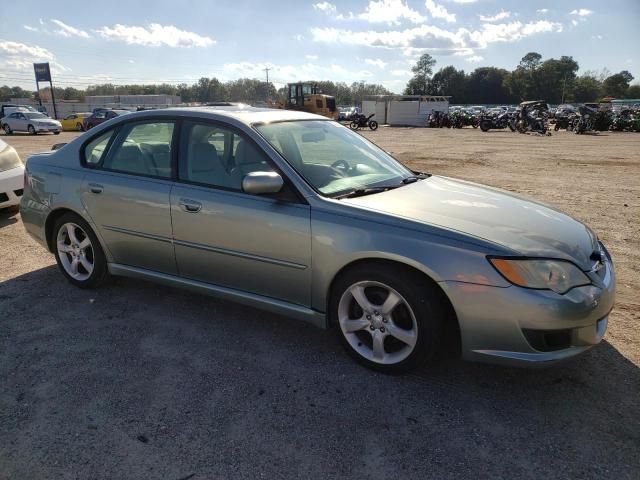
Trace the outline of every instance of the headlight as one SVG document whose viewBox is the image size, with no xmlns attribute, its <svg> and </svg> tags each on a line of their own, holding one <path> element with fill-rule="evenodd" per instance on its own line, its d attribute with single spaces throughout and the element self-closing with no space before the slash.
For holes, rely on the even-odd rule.
<svg viewBox="0 0 640 480">
<path fill-rule="evenodd" d="M 505 279 L 514 284 L 523 287 L 535 289 L 549 289 L 562 295 L 574 287 L 592 284 L 589 278 L 577 267 L 568 261 L 544 259 L 522 259 L 488 258 L 491 263 Z"/>
</svg>

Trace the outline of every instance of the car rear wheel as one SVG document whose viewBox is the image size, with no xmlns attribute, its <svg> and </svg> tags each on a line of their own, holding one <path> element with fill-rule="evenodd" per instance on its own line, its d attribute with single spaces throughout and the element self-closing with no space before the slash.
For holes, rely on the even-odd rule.
<svg viewBox="0 0 640 480">
<path fill-rule="evenodd" d="M 3 127 L 4 130 L 7 135 L 11 135 L 13 133 L 9 125 L 8 124 L 4 124 Z"/>
<path fill-rule="evenodd" d="M 34 135 L 36 135 L 36 131 L 34 127 L 32 126 L 34 125 L 30 125 L 29 124 L 28 129 L 29 134 Z"/>
<path fill-rule="evenodd" d="M 53 232 L 53 239 L 54 251 L 57 263 L 65 277 L 73 284 L 81 288 L 87 288 L 95 286 L 102 282 L 107 275 L 107 269 L 106 258 L 98 240 L 90 226 L 79 215 L 68 213 L 63 215 L 56 221 Z"/>
<path fill-rule="evenodd" d="M 432 286 L 417 275 L 400 268 L 386 266 L 364 265 L 351 270 L 338 279 L 332 293 L 330 308 L 330 317 L 347 352 L 360 363 L 372 369 L 388 373 L 399 373 L 411 370 L 422 365 L 434 355 L 440 343 L 440 333 L 445 316 L 442 302 Z"/>
<path fill-rule="evenodd" d="M 82 124 L 78 122 L 76 125 L 76 131 L 82 131 L 84 130 Z"/>
</svg>

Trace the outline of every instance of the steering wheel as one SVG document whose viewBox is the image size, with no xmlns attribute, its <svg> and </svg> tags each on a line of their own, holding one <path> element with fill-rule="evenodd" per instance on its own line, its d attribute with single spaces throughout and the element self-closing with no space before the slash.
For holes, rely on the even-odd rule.
<svg viewBox="0 0 640 480">
<path fill-rule="evenodd" d="M 342 159 L 337 159 L 331 166 L 331 167 L 344 173 L 348 172 L 351 168 L 349 164 L 346 160 Z"/>
</svg>

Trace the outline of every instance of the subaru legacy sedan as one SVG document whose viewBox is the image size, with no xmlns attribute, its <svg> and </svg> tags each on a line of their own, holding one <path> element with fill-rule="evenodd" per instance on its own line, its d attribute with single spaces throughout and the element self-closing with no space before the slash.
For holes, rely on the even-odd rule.
<svg viewBox="0 0 640 480">
<path fill-rule="evenodd" d="M 408 169 L 368 140 L 331 120 L 309 113 L 235 106 L 173 109 L 133 113 L 107 121 L 55 151 L 31 156 L 26 166 L 26 185 L 21 204 L 23 222 L 28 232 L 54 255 L 64 277 L 78 288 L 95 287 L 110 275 L 122 275 L 185 288 L 258 307 L 335 330 L 346 350 L 363 365 L 386 372 L 405 371 L 425 363 L 444 345 L 443 336 L 453 331 L 464 359 L 523 365 L 549 364 L 582 353 L 603 339 L 615 293 L 615 273 L 610 255 L 594 233 L 582 223 L 550 207 L 496 189 Z"/>
</svg>

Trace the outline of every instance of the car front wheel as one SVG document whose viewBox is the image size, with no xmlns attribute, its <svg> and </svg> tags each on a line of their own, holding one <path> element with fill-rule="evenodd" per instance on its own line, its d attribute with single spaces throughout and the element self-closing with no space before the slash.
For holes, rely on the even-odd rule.
<svg viewBox="0 0 640 480">
<path fill-rule="evenodd" d="M 29 134 L 34 135 L 38 134 L 37 133 L 35 129 L 31 124 L 30 126 L 29 124 L 28 129 Z"/>
<path fill-rule="evenodd" d="M 107 272 L 106 258 L 98 240 L 88 223 L 79 216 L 72 213 L 63 214 L 56 222 L 53 233 L 53 241 L 54 251 L 57 263 L 62 272 L 71 283 L 81 288 L 86 288 L 96 286 L 105 279 Z"/>
<path fill-rule="evenodd" d="M 12 131 L 9 125 L 7 124 L 6 123 L 3 127 L 4 130 L 7 135 L 11 135 L 12 133 Z"/>
<path fill-rule="evenodd" d="M 421 366 L 435 354 L 440 343 L 440 334 L 445 316 L 442 302 L 432 286 L 417 275 L 400 267 L 386 266 L 381 267 L 364 265 L 351 270 L 337 280 L 331 299 L 330 315 L 343 345 L 351 356 L 367 367 L 387 373 L 401 373 Z"/>
</svg>

